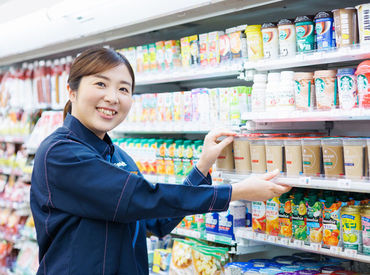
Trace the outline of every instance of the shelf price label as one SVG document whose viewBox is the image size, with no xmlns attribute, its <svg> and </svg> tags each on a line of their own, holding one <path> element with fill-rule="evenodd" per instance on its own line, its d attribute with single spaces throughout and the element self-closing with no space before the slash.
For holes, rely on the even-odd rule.
<svg viewBox="0 0 370 275">
<path fill-rule="evenodd" d="M 351 180 L 349 179 L 338 179 L 337 183 L 338 187 L 346 189 L 350 189 L 351 187 Z"/>
<path fill-rule="evenodd" d="M 311 178 L 309 177 L 300 177 L 299 180 L 299 184 L 302 185 L 311 185 Z"/>
<path fill-rule="evenodd" d="M 285 238 L 283 237 L 281 238 L 276 242 L 283 245 L 289 245 L 290 241 L 288 238 Z"/>
<path fill-rule="evenodd" d="M 243 233 L 242 236 L 247 239 L 254 239 L 254 232 L 253 232 L 250 230 L 243 230 L 242 233 Z"/>
<path fill-rule="evenodd" d="M 357 255 L 357 250 L 351 249 L 344 249 L 344 254 L 347 256 L 352 257 L 356 257 Z"/>
<path fill-rule="evenodd" d="M 311 242 L 310 247 L 313 251 L 320 251 L 321 249 L 321 244 L 317 243 L 312 243 Z"/>
<path fill-rule="evenodd" d="M 334 246 L 330 246 L 330 252 L 334 254 L 340 254 L 342 251 L 341 247 Z"/>
<path fill-rule="evenodd" d="M 216 235 L 211 234 L 207 234 L 206 237 L 207 240 L 213 242 L 215 242 L 216 237 L 214 236 Z"/>
<path fill-rule="evenodd" d="M 294 246 L 297 247 L 303 247 L 304 245 L 304 241 L 302 240 L 294 240 L 293 243 Z"/>
<path fill-rule="evenodd" d="M 255 236 L 256 240 L 261 241 L 265 241 L 266 239 L 266 234 L 256 233 Z"/>
<path fill-rule="evenodd" d="M 277 237 L 275 236 L 270 236 L 268 235 L 267 237 L 267 241 L 272 243 L 276 243 Z"/>
</svg>

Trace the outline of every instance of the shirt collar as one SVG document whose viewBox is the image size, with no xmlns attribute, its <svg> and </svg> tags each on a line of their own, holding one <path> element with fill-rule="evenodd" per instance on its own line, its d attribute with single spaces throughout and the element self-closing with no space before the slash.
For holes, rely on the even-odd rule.
<svg viewBox="0 0 370 275">
<path fill-rule="evenodd" d="M 97 150 L 99 154 L 106 158 L 108 154 L 112 156 L 114 152 L 114 147 L 111 139 L 107 133 L 102 140 L 98 137 L 90 130 L 86 127 L 75 117 L 68 113 L 64 121 L 64 127 L 66 127 L 78 138 L 82 140 L 92 146 Z"/>
</svg>

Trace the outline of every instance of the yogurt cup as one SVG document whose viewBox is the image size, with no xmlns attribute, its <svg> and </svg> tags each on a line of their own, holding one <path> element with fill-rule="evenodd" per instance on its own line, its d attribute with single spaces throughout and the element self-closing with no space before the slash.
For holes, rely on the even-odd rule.
<svg viewBox="0 0 370 275">
<path fill-rule="evenodd" d="M 337 87 L 336 70 L 318 70 L 320 71 L 315 71 L 314 75 L 315 83 L 315 89 L 317 109 L 322 110 L 329 110 L 337 107 L 338 101 L 338 96 Z"/>
<path fill-rule="evenodd" d="M 343 148 L 344 162 L 345 174 L 346 178 L 355 179 L 362 179 L 365 174 L 365 157 L 366 139 L 358 138 L 343 138 Z"/>
<path fill-rule="evenodd" d="M 301 138 L 288 138 L 284 140 L 285 157 L 285 161 L 286 171 L 287 176 L 297 176 L 301 174 L 302 174 L 303 170 L 302 163 L 302 149 Z"/>
<path fill-rule="evenodd" d="M 265 143 L 264 139 L 260 138 L 253 138 L 249 140 L 250 144 L 251 164 L 252 173 L 265 173 L 267 168 L 266 165 L 266 160 Z"/>
<path fill-rule="evenodd" d="M 294 73 L 294 83 L 295 99 L 296 109 L 298 110 L 302 110 L 307 111 L 312 109 L 315 105 L 314 88 L 314 84 L 313 73 L 311 72 L 298 72 Z"/>
<path fill-rule="evenodd" d="M 241 135 L 235 138 L 234 137 L 233 146 L 234 159 L 235 167 L 235 171 L 238 172 L 245 172 L 247 173 L 252 171 L 251 163 L 250 144 L 249 139 L 250 135 Z"/>
<path fill-rule="evenodd" d="M 309 176 L 319 176 L 321 173 L 321 164 L 322 158 L 321 143 L 321 139 L 319 138 L 303 138 L 302 141 L 302 151 L 303 171 L 304 175 Z"/>
<path fill-rule="evenodd" d="M 284 140 L 280 138 L 266 138 L 265 141 L 266 163 L 266 167 L 268 172 L 271 172 L 275 170 L 275 169 L 279 169 L 280 173 L 284 171 L 284 155 L 283 157 L 284 151 Z"/>
<path fill-rule="evenodd" d="M 344 176 L 343 148 L 343 144 L 341 138 L 323 138 L 322 141 L 323 163 L 325 175 L 327 177 L 335 177 Z"/>
</svg>

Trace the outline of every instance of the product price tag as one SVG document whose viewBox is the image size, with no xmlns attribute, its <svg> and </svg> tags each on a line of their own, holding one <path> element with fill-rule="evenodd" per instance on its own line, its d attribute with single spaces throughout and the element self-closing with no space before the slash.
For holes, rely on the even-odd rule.
<svg viewBox="0 0 370 275">
<path fill-rule="evenodd" d="M 290 241 L 288 238 L 283 238 L 285 237 L 281 238 L 276 242 L 283 245 L 289 245 Z"/>
<path fill-rule="evenodd" d="M 276 243 L 276 238 L 277 240 L 276 236 L 267 236 L 267 241 L 272 243 Z"/>
<path fill-rule="evenodd" d="M 302 185 L 311 185 L 311 178 L 309 177 L 300 177 L 299 180 L 299 184 Z"/>
<path fill-rule="evenodd" d="M 200 232 L 190 230 L 190 234 L 189 235 L 194 238 L 200 238 Z"/>
<path fill-rule="evenodd" d="M 321 244 L 317 243 L 312 243 L 311 242 L 310 247 L 313 251 L 320 251 L 321 247 Z"/>
<path fill-rule="evenodd" d="M 261 241 L 265 241 L 266 239 L 266 234 L 256 233 L 255 239 Z"/>
<path fill-rule="evenodd" d="M 254 239 L 254 232 L 253 232 L 250 230 L 244 230 L 240 232 L 243 232 L 242 236 L 247 239 Z"/>
<path fill-rule="evenodd" d="M 334 254 L 340 254 L 342 251 L 341 247 L 334 246 L 330 246 L 330 252 Z"/>
<path fill-rule="evenodd" d="M 349 249 L 344 249 L 344 254 L 347 256 L 352 257 L 356 257 L 357 255 L 357 250 Z"/>
<path fill-rule="evenodd" d="M 293 243 L 294 246 L 297 247 L 303 247 L 304 245 L 304 241 L 300 240 L 294 240 Z"/>
<path fill-rule="evenodd" d="M 211 234 L 207 234 L 206 237 L 207 240 L 213 242 L 214 242 L 216 238 L 215 239 L 215 235 Z"/>
<path fill-rule="evenodd" d="M 351 187 L 351 180 L 349 179 L 338 179 L 338 182 L 337 180 L 338 187 L 348 189 L 352 188 Z"/>
</svg>

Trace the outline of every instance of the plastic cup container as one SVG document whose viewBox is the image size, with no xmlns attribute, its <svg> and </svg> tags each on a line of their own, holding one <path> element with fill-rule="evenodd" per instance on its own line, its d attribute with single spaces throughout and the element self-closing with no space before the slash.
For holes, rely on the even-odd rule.
<svg viewBox="0 0 370 275">
<path fill-rule="evenodd" d="M 283 159 L 284 159 L 283 155 L 284 151 L 284 140 L 280 138 L 267 138 L 265 140 L 266 162 L 266 167 L 268 172 L 271 172 L 275 170 L 275 169 L 279 169 L 280 173 L 284 171 L 284 164 Z"/>
<path fill-rule="evenodd" d="M 263 48 L 264 54 L 264 58 L 267 59 L 274 59 L 278 58 L 279 52 L 279 40 L 278 29 L 275 23 L 266 23 L 262 25 Z"/>
<path fill-rule="evenodd" d="M 343 9 L 337 9 L 332 11 L 334 16 L 334 22 L 336 38 L 336 44 L 338 48 L 352 45 L 358 43 L 357 21 L 356 10 L 355 8 L 345 8 Z"/>
<path fill-rule="evenodd" d="M 301 138 L 289 138 L 284 140 L 285 155 L 285 159 L 286 171 L 287 176 L 297 176 L 301 174 L 302 174 L 303 170 L 302 163 L 302 147 Z"/>
<path fill-rule="evenodd" d="M 251 163 L 250 144 L 249 139 L 249 135 L 242 135 L 235 138 L 234 137 L 233 146 L 235 168 L 236 173 L 237 172 L 247 172 L 247 173 L 252 171 Z"/>
<path fill-rule="evenodd" d="M 363 4 L 356 6 L 358 17 L 358 18 L 359 40 L 360 44 L 369 44 L 370 42 L 370 24 L 369 19 L 370 3 L 366 3 L 368 4 Z"/>
<path fill-rule="evenodd" d="M 355 73 L 357 77 L 357 83 L 359 100 L 359 104 L 361 108 L 370 108 L 370 84 L 369 86 L 370 80 L 370 60 L 365 60 L 367 61 L 364 61 L 359 64 Z"/>
<path fill-rule="evenodd" d="M 250 145 L 251 163 L 252 173 L 265 173 L 267 168 L 266 165 L 265 140 L 261 138 L 254 138 L 250 139 Z"/>
<path fill-rule="evenodd" d="M 365 157 L 366 139 L 358 138 L 344 138 L 343 141 L 344 166 L 345 170 L 345 174 L 346 178 L 358 179 L 362 178 L 365 174 Z"/>
<path fill-rule="evenodd" d="M 233 171 L 234 170 L 234 166 L 233 147 L 233 143 L 227 145 L 221 152 L 216 161 L 216 166 L 217 170 L 229 171 Z M 221 138 L 220 141 L 222 140 Z"/>
<path fill-rule="evenodd" d="M 338 104 L 338 94 L 337 89 L 336 70 L 321 70 L 319 71 L 315 71 L 314 75 L 315 83 L 315 89 L 317 109 L 322 110 L 329 110 L 335 108 Z"/>
<path fill-rule="evenodd" d="M 323 162 L 325 175 L 327 177 L 339 177 L 344 175 L 344 171 L 343 150 L 343 142 L 341 138 L 323 138 L 322 142 Z"/>
<path fill-rule="evenodd" d="M 337 78 L 339 98 L 339 102 L 340 108 L 346 110 L 350 110 L 355 107 L 358 106 L 358 97 L 356 81 L 355 73 L 356 69 L 354 68 L 345 68 L 343 69 L 338 69 Z"/>
<path fill-rule="evenodd" d="M 279 42 L 279 49 L 280 57 L 288 57 L 295 56 L 296 52 L 296 34 L 295 25 L 291 20 L 287 19 L 282 19 L 278 22 Z"/>
<path fill-rule="evenodd" d="M 320 176 L 321 172 L 321 161 L 322 157 L 321 148 L 321 139 L 319 138 L 302 138 L 302 153 L 303 171 L 304 175 L 309 176 Z"/>
<path fill-rule="evenodd" d="M 311 72 L 298 72 L 294 73 L 294 81 L 295 99 L 296 109 L 298 110 L 302 110 L 307 111 L 312 109 L 315 105 L 314 98 L 315 100 L 314 93 L 314 84 L 313 73 Z"/>
</svg>

